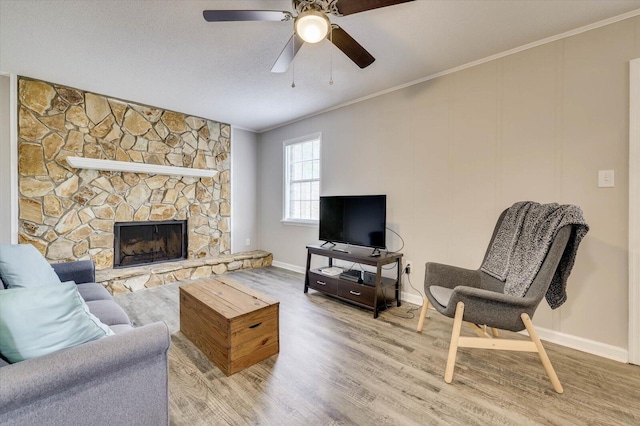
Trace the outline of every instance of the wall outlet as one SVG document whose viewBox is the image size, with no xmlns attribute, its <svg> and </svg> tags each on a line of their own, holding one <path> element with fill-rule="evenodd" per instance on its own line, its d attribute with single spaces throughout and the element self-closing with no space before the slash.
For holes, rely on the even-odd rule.
<svg viewBox="0 0 640 426">
<path fill-rule="evenodd" d="M 412 261 L 407 261 L 405 264 L 404 271 L 406 274 L 410 274 L 412 269 Z"/>
<path fill-rule="evenodd" d="M 615 183 L 614 180 L 614 170 L 599 170 L 598 175 L 598 187 L 614 187 Z"/>
<path fill-rule="evenodd" d="M 250 238 L 246 238 L 245 243 L 246 246 L 250 246 L 251 244 L 251 240 Z"/>
</svg>

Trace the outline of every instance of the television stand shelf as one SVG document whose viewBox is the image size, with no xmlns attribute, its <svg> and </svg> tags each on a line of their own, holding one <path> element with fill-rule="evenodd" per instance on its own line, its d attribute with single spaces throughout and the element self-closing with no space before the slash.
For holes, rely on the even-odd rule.
<svg viewBox="0 0 640 426">
<path fill-rule="evenodd" d="M 309 288 L 374 311 L 373 317 L 377 319 L 379 311 L 386 308 L 387 302 L 395 299 L 397 306 L 401 306 L 400 292 L 401 288 L 402 253 L 385 253 L 375 257 L 370 256 L 372 249 L 356 248 L 350 247 L 348 251 L 342 251 L 316 245 L 308 245 L 304 292 L 307 293 Z M 334 276 L 325 275 L 318 269 L 311 269 L 311 259 L 312 255 L 327 257 L 329 266 L 333 266 L 333 260 L 337 259 L 376 267 L 376 274 L 375 285 L 361 284 Z M 395 263 L 397 275 L 395 279 L 382 277 L 382 267 L 386 265 Z M 386 289 L 390 290 L 388 295 Z"/>
</svg>

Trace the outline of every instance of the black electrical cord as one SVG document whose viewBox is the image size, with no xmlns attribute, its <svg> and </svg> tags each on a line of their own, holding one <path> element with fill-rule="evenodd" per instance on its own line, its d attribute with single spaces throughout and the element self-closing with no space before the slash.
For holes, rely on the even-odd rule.
<svg viewBox="0 0 640 426">
<path fill-rule="evenodd" d="M 399 252 L 404 248 L 405 244 L 404 240 L 400 234 L 388 227 L 385 228 L 397 235 L 400 239 L 402 243 L 402 245 L 398 250 L 392 251 L 388 251 L 387 249 L 387 255 L 390 254 L 394 254 Z M 393 264 L 387 267 L 382 267 L 382 269 L 389 270 L 393 269 L 396 266 Z"/>
<path fill-rule="evenodd" d="M 387 250 L 387 254 L 394 254 L 399 252 L 404 248 L 405 244 L 404 240 L 400 234 L 388 227 L 384 227 L 388 230 L 397 235 L 400 239 L 402 243 L 402 245 L 398 250 L 392 251 Z"/>
<path fill-rule="evenodd" d="M 416 308 L 409 308 L 406 313 L 411 316 L 401 316 L 389 311 L 394 316 L 407 319 L 412 319 L 416 317 L 414 311 L 422 308 L 422 304 Z M 398 250 L 392 251 L 387 250 L 387 254 L 394 254 L 399 252 L 405 247 L 405 242 L 401 235 L 389 227 L 384 227 L 399 237 L 402 243 L 401 247 Z M 409 274 L 407 274 L 405 269 L 403 269 L 400 276 L 406 275 L 410 286 L 414 291 L 418 293 L 422 300 L 423 299 L 422 295 L 413 285 L 410 278 Z M 385 302 L 385 306 L 387 309 L 391 307 L 387 302 L 385 291 L 385 287 L 382 287 L 383 297 Z M 358 268 L 363 271 L 365 270 L 360 263 L 353 263 L 349 268 L 349 270 L 353 270 L 354 266 L 358 265 Z M 381 267 L 385 270 L 390 270 L 395 268 L 398 263 L 394 263 L 388 267 Z"/>
<path fill-rule="evenodd" d="M 405 242 L 401 235 L 395 231 L 388 227 L 384 227 L 388 230 L 397 235 L 400 239 L 402 243 L 401 247 L 398 250 L 392 251 L 387 250 L 387 254 L 394 254 L 399 252 L 404 248 L 405 244 Z M 395 264 L 389 265 L 391 266 L 385 267 L 383 265 L 382 269 L 386 270 L 390 270 L 394 268 Z M 364 269 L 361 264 L 358 264 L 358 266 L 361 270 L 365 270 Z M 353 263 L 349 269 L 350 271 L 356 264 L 357 263 Z"/>
<path fill-rule="evenodd" d="M 407 319 L 415 319 L 415 311 L 421 309 L 424 303 L 424 299 L 422 295 L 413 285 L 410 278 L 410 274 L 408 274 L 404 270 L 401 275 L 406 275 L 410 286 L 415 292 L 417 292 L 422 300 L 422 302 L 419 306 L 415 307 L 410 307 L 406 312 L 406 316 L 397 314 L 389 310 L 388 312 L 392 315 L 400 318 Z M 387 304 L 387 301 L 384 286 L 382 289 L 383 293 L 383 297 L 385 302 L 385 307 L 388 309 L 392 307 L 392 305 Z"/>
</svg>

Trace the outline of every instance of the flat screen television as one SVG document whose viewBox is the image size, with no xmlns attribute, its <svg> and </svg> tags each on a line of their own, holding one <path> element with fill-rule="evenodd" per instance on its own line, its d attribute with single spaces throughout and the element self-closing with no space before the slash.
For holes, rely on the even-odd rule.
<svg viewBox="0 0 640 426">
<path fill-rule="evenodd" d="M 361 195 L 357 196 L 320 196 L 319 239 L 331 243 L 341 243 L 382 249 L 386 247 L 386 195 Z"/>
</svg>

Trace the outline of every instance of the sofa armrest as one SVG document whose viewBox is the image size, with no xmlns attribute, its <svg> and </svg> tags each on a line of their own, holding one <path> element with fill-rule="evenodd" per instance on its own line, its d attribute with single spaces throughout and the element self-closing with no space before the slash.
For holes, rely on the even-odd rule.
<svg viewBox="0 0 640 426">
<path fill-rule="evenodd" d="M 95 282 L 95 267 L 92 260 L 86 260 L 82 261 L 76 261 L 53 264 L 51 265 L 61 281 L 74 281 L 78 284 Z"/>
<path fill-rule="evenodd" d="M 119 415 L 133 415 L 124 407 L 113 406 L 116 401 L 107 400 L 112 397 L 122 400 L 124 405 L 135 403 L 134 409 L 141 409 L 138 404 L 142 405 L 141 398 L 147 398 L 154 411 L 149 415 L 168 420 L 167 353 L 170 343 L 170 335 L 166 323 L 158 322 L 47 355 L 0 368 L 0 418 L 13 419 L 16 424 L 34 424 L 53 421 L 52 416 L 73 423 L 74 415 L 73 409 L 65 412 L 64 407 L 82 407 L 85 424 L 101 424 L 106 419 L 116 420 Z M 105 405 L 115 407 L 110 410 L 101 409 Z"/>
</svg>

